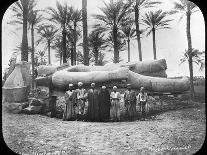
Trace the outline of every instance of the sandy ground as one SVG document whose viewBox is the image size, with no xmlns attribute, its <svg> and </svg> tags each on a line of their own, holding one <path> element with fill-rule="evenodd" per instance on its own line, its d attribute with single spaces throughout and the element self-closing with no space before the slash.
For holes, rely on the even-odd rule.
<svg viewBox="0 0 207 155">
<path fill-rule="evenodd" d="M 140 152 L 144 154 L 149 153 L 155 154 L 156 153 L 173 153 L 192 154 L 201 148 L 205 138 L 205 107 L 203 103 L 201 106 L 196 107 L 170 111 L 156 115 L 154 119 L 149 119 L 145 121 L 123 122 L 106 122 L 108 123 L 73 121 L 63 121 L 60 119 L 54 118 L 50 118 L 46 116 L 40 115 L 12 114 L 5 111 L 4 106 L 2 113 L 2 124 L 4 140 L 9 148 L 15 152 L 23 154 L 47 154 L 106 154 L 139 154 Z"/>
</svg>

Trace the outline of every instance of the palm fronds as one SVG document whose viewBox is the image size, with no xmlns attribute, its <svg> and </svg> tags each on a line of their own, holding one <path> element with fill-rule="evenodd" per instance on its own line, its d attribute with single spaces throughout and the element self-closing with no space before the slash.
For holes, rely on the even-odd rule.
<svg viewBox="0 0 207 155">
<path fill-rule="evenodd" d="M 146 30 L 148 31 L 147 33 L 147 37 L 152 31 L 152 29 L 158 30 L 162 29 L 166 29 L 170 28 L 169 25 L 169 23 L 173 20 L 171 19 L 166 19 L 168 16 L 169 15 L 168 12 L 163 12 L 162 10 L 158 10 L 154 12 L 152 11 L 150 11 L 146 13 L 145 14 L 142 19 L 142 24 L 146 26 Z"/>
<path fill-rule="evenodd" d="M 37 30 L 38 30 L 37 32 L 40 36 L 41 37 L 37 40 L 36 44 L 37 42 L 37 46 L 40 42 L 47 42 L 48 40 L 52 41 L 54 39 L 55 35 L 58 30 L 57 28 L 51 25 L 43 24 L 44 25 L 40 25 Z"/>
<path fill-rule="evenodd" d="M 199 70 L 202 71 L 205 67 L 205 51 L 200 51 L 197 49 L 192 49 L 192 52 L 190 52 L 187 50 L 185 51 L 181 59 L 180 58 L 180 63 L 179 65 L 183 64 L 184 62 L 189 61 L 189 57 L 190 53 L 192 55 L 192 59 L 195 64 L 200 65 L 200 66 Z"/>
</svg>

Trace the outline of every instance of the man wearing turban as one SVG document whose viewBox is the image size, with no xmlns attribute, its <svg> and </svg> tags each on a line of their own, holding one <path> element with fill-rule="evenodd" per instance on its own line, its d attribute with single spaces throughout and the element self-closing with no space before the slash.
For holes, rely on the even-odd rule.
<svg viewBox="0 0 207 155">
<path fill-rule="evenodd" d="M 108 90 L 107 91 L 106 86 L 102 86 L 99 94 L 99 115 L 100 121 L 105 121 L 109 119 L 110 117 L 110 105 L 111 107 L 110 98 L 110 94 Z"/>
</svg>

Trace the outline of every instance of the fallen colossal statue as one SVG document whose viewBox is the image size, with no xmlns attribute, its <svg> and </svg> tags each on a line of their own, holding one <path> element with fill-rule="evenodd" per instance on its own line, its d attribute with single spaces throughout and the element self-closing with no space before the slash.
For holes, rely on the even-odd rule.
<svg viewBox="0 0 207 155">
<path fill-rule="evenodd" d="M 42 86 L 53 87 L 54 89 L 65 90 L 70 82 L 76 85 L 81 80 L 86 86 L 92 82 L 102 85 L 103 84 L 110 86 L 115 83 L 119 87 L 125 87 L 129 83 L 134 89 L 138 89 L 143 86 L 149 91 L 156 92 L 183 92 L 189 90 L 189 81 L 187 77 L 184 77 L 180 79 L 173 79 L 167 78 L 163 74 L 164 73 L 167 68 L 166 61 L 163 59 L 159 60 L 151 61 L 136 62 L 128 63 L 108 64 L 104 66 L 85 66 L 81 65 L 68 67 L 68 66 L 60 68 L 52 66 L 41 66 L 38 70 L 38 75 L 48 75 L 45 77 L 40 77 L 36 78 L 37 85 Z M 155 72 L 157 75 L 154 78 Z M 147 72 L 148 76 L 145 76 Z M 160 72 L 162 74 L 158 74 Z"/>
<path fill-rule="evenodd" d="M 103 66 L 86 66 L 82 65 L 70 66 L 66 65 L 55 67 L 57 66 L 49 66 L 43 65 L 38 67 L 38 74 L 39 76 L 46 75 L 50 75 L 54 73 L 59 70 L 66 70 L 70 72 L 82 72 L 101 71 L 109 71 L 118 69 L 121 67 L 125 67 L 134 72 L 139 74 L 156 77 L 167 77 L 165 70 L 167 69 L 167 65 L 165 59 L 159 59 L 161 60 L 141 61 L 143 62 L 136 61 L 138 62 L 120 63 L 115 64 L 113 63 L 109 63 Z"/>
</svg>

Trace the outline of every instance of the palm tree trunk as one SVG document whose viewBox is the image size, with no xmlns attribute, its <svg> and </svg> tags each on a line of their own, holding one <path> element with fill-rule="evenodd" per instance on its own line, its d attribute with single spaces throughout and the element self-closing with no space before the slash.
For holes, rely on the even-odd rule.
<svg viewBox="0 0 207 155">
<path fill-rule="evenodd" d="M 130 62 L 130 41 L 129 37 L 127 41 L 128 45 L 128 62 Z"/>
<path fill-rule="evenodd" d="M 73 50 L 74 48 L 73 47 L 69 50 L 71 50 L 71 66 L 75 65 L 74 64 L 74 51 Z"/>
<path fill-rule="evenodd" d="M 60 54 L 60 66 L 62 63 L 62 51 Z"/>
<path fill-rule="evenodd" d="M 41 65 L 43 65 L 43 56 L 41 56 Z"/>
<path fill-rule="evenodd" d="M 119 57 L 118 44 L 117 38 L 118 34 L 118 31 L 116 26 L 114 26 L 113 29 L 113 33 L 114 47 L 114 63 L 118 63 L 119 61 Z"/>
<path fill-rule="evenodd" d="M 156 46 L 155 33 L 155 28 L 152 28 L 152 32 L 153 42 L 153 50 L 154 60 L 156 60 L 157 59 L 156 54 Z"/>
<path fill-rule="evenodd" d="M 48 40 L 48 63 L 51 64 L 50 53 L 50 40 Z"/>
<path fill-rule="evenodd" d="M 26 7 L 28 6 L 23 6 L 23 31 L 22 42 L 21 57 L 21 61 L 27 61 L 28 63 L 28 45 L 27 30 L 27 22 L 28 14 L 27 9 Z"/>
<path fill-rule="evenodd" d="M 62 40 L 63 56 L 63 63 L 67 63 L 67 59 L 66 50 L 66 32 L 65 27 L 63 27 L 62 36 L 63 37 Z"/>
<path fill-rule="evenodd" d="M 138 47 L 139 57 L 139 61 L 142 61 L 142 57 L 141 44 L 140 34 L 139 23 L 139 13 L 138 4 L 138 0 L 136 0 L 135 11 L 135 18 L 136 32 Z"/>
<path fill-rule="evenodd" d="M 98 49 L 95 49 L 94 53 L 95 55 L 95 65 L 98 65 Z"/>
<path fill-rule="evenodd" d="M 76 28 L 77 26 L 75 21 L 74 23 L 74 30 L 75 34 L 74 43 L 74 52 L 73 57 L 74 55 L 74 65 L 76 65 L 76 49 L 77 35 Z"/>
<path fill-rule="evenodd" d="M 186 31 L 187 35 L 188 49 L 189 61 L 188 59 L 189 64 L 190 78 L 190 92 L 191 100 L 194 100 L 195 93 L 194 92 L 193 77 L 193 69 L 192 54 L 192 43 L 191 39 L 190 26 L 190 19 L 191 15 L 189 6 L 187 6 L 187 10 L 188 9 L 186 16 L 187 14 L 187 20 Z"/>
<path fill-rule="evenodd" d="M 35 71 L 34 73 L 34 28 L 32 24 L 31 29 L 31 36 L 32 50 L 31 56 L 32 68 L 32 89 L 34 89 L 34 80 L 35 82 L 34 77 L 35 79 L 34 75 Z"/>
<path fill-rule="evenodd" d="M 88 34 L 87 30 L 88 32 L 87 23 L 87 0 L 82 0 L 82 14 L 83 30 L 83 45 L 84 61 L 84 65 L 89 65 L 89 57 L 88 42 L 88 36 L 87 32 Z"/>
</svg>

